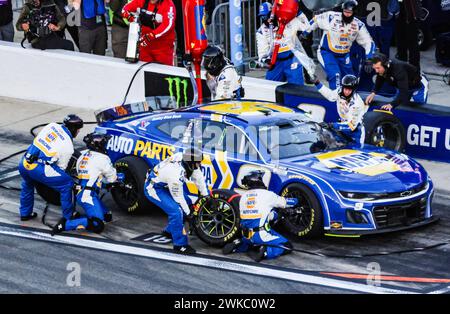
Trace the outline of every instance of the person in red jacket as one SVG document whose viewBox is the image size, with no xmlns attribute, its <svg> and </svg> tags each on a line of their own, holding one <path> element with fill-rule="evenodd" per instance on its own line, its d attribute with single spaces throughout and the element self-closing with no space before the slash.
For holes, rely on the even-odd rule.
<svg viewBox="0 0 450 314">
<path fill-rule="evenodd" d="M 174 56 L 175 30 L 175 26 L 176 12 L 174 4 L 171 0 L 133 0 L 125 5 L 122 11 L 122 16 L 129 20 L 133 20 L 133 16 L 130 12 L 136 12 L 140 8 L 139 18 L 142 25 L 140 44 L 140 60 L 146 62 L 151 62 L 169 65 L 173 65 Z"/>
</svg>

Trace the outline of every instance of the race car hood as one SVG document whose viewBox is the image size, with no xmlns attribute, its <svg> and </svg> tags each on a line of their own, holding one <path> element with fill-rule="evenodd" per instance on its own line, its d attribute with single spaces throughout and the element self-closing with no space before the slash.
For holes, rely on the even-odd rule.
<svg viewBox="0 0 450 314">
<path fill-rule="evenodd" d="M 329 182 L 339 190 L 364 193 L 375 193 L 400 192 L 414 188 L 422 184 L 427 181 L 428 176 L 423 167 L 416 162 L 405 155 L 373 147 L 370 147 L 363 150 L 353 149 L 345 149 L 311 155 L 300 158 L 294 158 L 280 161 L 280 165 L 287 168 L 289 175 L 300 173 L 317 176 Z"/>
</svg>

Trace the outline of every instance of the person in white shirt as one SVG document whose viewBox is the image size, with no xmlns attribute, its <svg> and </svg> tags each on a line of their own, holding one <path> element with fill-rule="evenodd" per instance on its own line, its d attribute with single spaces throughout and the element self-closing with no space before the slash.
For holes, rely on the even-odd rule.
<svg viewBox="0 0 450 314">
<path fill-rule="evenodd" d="M 234 99 L 240 99 L 244 97 L 244 90 L 241 84 L 242 79 L 231 62 L 227 59 L 225 57 L 221 49 L 215 46 L 208 46 L 203 54 L 202 65 L 207 72 L 207 85 L 211 93 L 211 100 Z"/>
<path fill-rule="evenodd" d="M 304 37 L 319 27 L 324 31 L 319 46 L 317 55 L 319 60 L 327 75 L 329 86 L 333 90 L 337 88 L 337 82 L 344 76 L 348 74 L 354 74 L 350 58 L 350 49 L 355 41 L 364 48 L 366 55 L 366 60 L 370 60 L 375 51 L 376 47 L 364 23 L 354 16 L 354 10 L 358 3 L 354 0 L 347 0 L 342 5 L 342 12 L 329 11 L 315 16 L 310 22 L 311 25 L 308 31 L 304 32 Z"/>
<path fill-rule="evenodd" d="M 331 102 L 336 102 L 337 110 L 341 121 L 330 124 L 333 128 L 342 132 L 351 138 L 362 147 L 364 145 L 365 135 L 365 131 L 363 123 L 363 118 L 368 109 L 368 107 L 360 96 L 356 92 L 359 82 L 355 75 L 345 75 L 342 79 L 339 89 L 332 90 L 320 83 L 317 79 L 315 83 L 317 89 L 325 98 Z"/>
<path fill-rule="evenodd" d="M 85 216 L 73 219 L 67 219 L 64 217 L 55 225 L 52 231 L 52 235 L 65 231 L 76 230 L 88 230 L 97 233 L 101 233 L 104 228 L 104 222 L 110 222 L 112 219 L 112 214 L 103 204 L 99 196 L 100 189 L 104 186 L 110 186 L 118 181 L 122 181 L 124 176 L 122 173 L 117 173 L 107 153 L 106 148 L 107 144 L 110 139 L 110 135 L 93 132 L 87 135 L 83 139 L 88 149 L 81 154 L 76 163 L 76 168 L 79 181 L 79 190 L 76 197 L 78 203 L 84 210 Z"/>
<path fill-rule="evenodd" d="M 40 183 L 57 191 L 61 194 L 61 205 L 63 213 L 63 217 L 70 219 L 73 212 L 72 192 L 74 181 L 65 171 L 74 152 L 73 139 L 78 135 L 79 131 L 83 126 L 83 120 L 76 115 L 70 114 L 64 120 L 62 125 L 55 123 L 51 123 L 44 127 L 38 134 L 19 163 L 19 171 L 22 178 L 22 186 L 20 198 L 20 215 L 23 222 L 37 217 L 37 214 L 33 212 L 34 198 L 34 189 L 36 182 Z"/>
<path fill-rule="evenodd" d="M 242 178 L 242 184 L 249 189 L 242 194 L 239 202 L 240 216 L 240 221 L 243 237 L 225 245 L 223 249 L 223 254 L 229 254 L 235 252 L 246 252 L 252 247 L 259 247 L 258 254 L 253 258 L 258 262 L 264 259 L 273 259 L 284 254 L 290 253 L 292 246 L 290 242 L 271 228 L 270 221 L 276 220 L 278 216 L 277 209 L 283 209 L 295 207 L 299 201 L 294 198 L 286 198 L 279 196 L 273 192 L 268 191 L 263 179 L 264 171 L 253 171 Z"/>
<path fill-rule="evenodd" d="M 315 76 L 315 64 L 307 55 L 298 37 L 298 32 L 303 32 L 308 31 L 310 27 L 308 19 L 304 13 L 299 12 L 297 17 L 288 23 L 285 28 L 281 40 L 276 62 L 273 67 L 266 72 L 266 80 L 281 81 L 299 85 L 304 85 L 303 68 L 305 68 L 311 78 Z M 277 19 L 273 20 L 274 25 L 273 29 L 270 28 L 270 18 L 272 6 L 269 2 L 265 2 L 260 5 L 258 16 L 261 18 L 262 23 L 256 34 L 257 45 L 259 62 L 265 64 L 266 66 L 270 65 L 275 41 L 276 32 L 278 28 L 277 23 Z"/>
<path fill-rule="evenodd" d="M 187 254 L 194 254 L 195 250 L 188 244 L 188 240 L 187 233 L 184 227 L 183 218 L 190 216 L 191 210 L 186 200 L 186 196 L 184 192 L 184 184 L 189 180 L 194 183 L 197 187 L 201 196 L 208 196 L 208 190 L 200 167 L 203 156 L 202 152 L 195 148 L 191 148 L 181 152 L 177 153 L 167 158 L 154 167 L 152 171 L 147 176 L 144 189 L 146 197 L 153 203 L 162 209 L 167 213 L 169 219 L 167 227 L 164 229 L 163 234 L 172 238 L 174 250 L 178 253 Z"/>
</svg>

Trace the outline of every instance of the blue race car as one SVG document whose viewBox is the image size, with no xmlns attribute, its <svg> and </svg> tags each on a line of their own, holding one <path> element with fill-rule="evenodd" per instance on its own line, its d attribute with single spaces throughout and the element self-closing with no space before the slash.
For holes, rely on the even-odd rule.
<svg viewBox="0 0 450 314">
<path fill-rule="evenodd" d="M 118 170 L 125 173 L 126 188 L 113 190 L 113 196 L 119 207 L 129 212 L 147 210 L 153 205 L 144 197 L 143 188 L 147 171 L 161 161 L 182 149 L 194 145 L 200 145 L 205 155 L 202 168 L 207 185 L 219 193 L 226 191 L 236 191 L 226 197 L 243 189 L 241 179 L 252 170 L 264 171 L 264 180 L 269 189 L 280 195 L 299 198 L 299 205 L 292 211 L 283 214 L 279 222 L 287 231 L 300 237 L 310 237 L 324 234 L 334 236 L 355 236 L 393 231 L 421 226 L 437 220 L 432 211 L 433 184 L 424 168 L 406 155 L 374 146 L 367 145 L 362 149 L 343 135 L 325 125 L 313 122 L 305 112 L 268 102 L 256 101 L 222 101 L 178 109 L 169 109 L 172 105 L 162 98 L 156 97 L 143 103 L 121 106 L 97 113 L 98 131 L 112 135 L 107 147 L 108 153 Z M 230 240 L 237 230 L 239 213 L 232 195 L 227 202 L 205 212 L 205 216 L 198 212 L 197 230 L 207 239 Z M 194 185 L 187 184 L 187 192 L 195 202 L 197 191 Z"/>
</svg>

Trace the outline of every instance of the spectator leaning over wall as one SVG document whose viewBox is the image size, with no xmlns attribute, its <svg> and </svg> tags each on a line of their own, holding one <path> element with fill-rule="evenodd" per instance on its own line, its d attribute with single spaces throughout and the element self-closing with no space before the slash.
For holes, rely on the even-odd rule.
<svg viewBox="0 0 450 314">
<path fill-rule="evenodd" d="M 74 0 L 73 5 L 76 10 L 81 9 L 81 25 L 79 29 L 80 52 L 91 53 L 98 55 L 105 55 L 107 46 L 107 34 L 105 14 L 106 10 L 104 0 Z"/>
<path fill-rule="evenodd" d="M 110 0 L 109 5 L 109 16 L 111 27 L 112 44 L 112 48 L 114 57 L 121 58 L 125 58 L 126 54 L 128 39 L 129 24 L 128 20 L 122 17 L 121 12 L 123 8 L 130 0 Z"/>
<path fill-rule="evenodd" d="M 14 38 L 13 16 L 12 5 L 11 0 L 0 0 L 0 40 L 6 41 L 13 42 Z"/>
<path fill-rule="evenodd" d="M 33 48 L 45 50 L 46 49 L 55 49 L 74 50 L 74 46 L 71 41 L 63 39 L 55 33 L 64 28 L 66 22 L 64 16 L 56 5 L 53 0 L 32 0 L 25 3 L 16 24 L 16 30 L 25 32 L 25 37 L 31 44 Z"/>
</svg>

